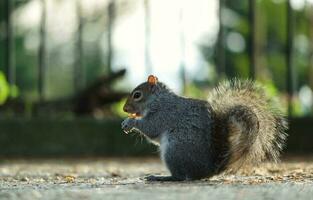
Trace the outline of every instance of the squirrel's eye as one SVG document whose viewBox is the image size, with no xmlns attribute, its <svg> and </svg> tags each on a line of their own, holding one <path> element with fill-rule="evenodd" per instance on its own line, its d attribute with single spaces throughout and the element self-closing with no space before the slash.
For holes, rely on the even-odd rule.
<svg viewBox="0 0 313 200">
<path fill-rule="evenodd" d="M 142 96 L 142 93 L 137 91 L 137 93 L 136 91 L 133 95 L 133 97 L 135 100 L 139 100 Z"/>
</svg>

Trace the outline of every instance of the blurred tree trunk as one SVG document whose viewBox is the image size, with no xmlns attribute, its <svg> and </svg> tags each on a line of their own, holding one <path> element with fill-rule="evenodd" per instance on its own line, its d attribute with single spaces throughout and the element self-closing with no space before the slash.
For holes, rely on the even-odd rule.
<svg viewBox="0 0 313 200">
<path fill-rule="evenodd" d="M 113 43 L 112 45 L 113 37 L 113 29 L 115 14 L 115 1 L 113 0 L 111 0 L 108 5 L 107 11 L 108 11 L 108 27 L 107 33 L 108 31 L 107 38 L 108 47 L 107 56 L 107 71 L 109 75 L 112 71 L 112 67 L 113 53 Z"/>
<path fill-rule="evenodd" d="M 38 85 L 39 101 L 42 102 L 44 101 L 45 96 L 45 92 L 46 84 L 45 86 L 46 66 L 46 22 L 47 10 L 46 6 L 46 2 L 45 0 L 41 0 L 41 7 L 42 5 L 41 12 L 40 32 L 40 42 L 38 52 Z"/>
<path fill-rule="evenodd" d="M 218 76 L 218 80 L 217 81 L 224 78 L 226 74 L 225 65 L 225 40 L 225 36 L 223 24 L 222 15 L 222 10 L 224 9 L 225 5 L 225 0 L 219 0 L 219 8 L 218 13 L 219 23 L 219 27 L 218 38 L 216 48 L 216 71 Z"/>
<path fill-rule="evenodd" d="M 74 74 L 73 72 L 74 78 L 74 87 L 75 93 L 83 89 L 85 85 L 85 72 L 83 64 L 83 40 L 82 42 L 83 34 L 83 22 L 82 9 L 81 0 L 76 0 L 76 12 L 78 24 L 76 36 L 76 42 L 75 47 L 76 45 L 75 51 L 74 49 L 75 60 L 73 68 L 74 68 Z"/>
<path fill-rule="evenodd" d="M 144 0 L 144 16 L 145 14 L 144 18 L 145 34 L 145 65 L 147 74 L 151 74 L 152 72 L 152 66 L 150 54 L 150 39 L 151 31 L 150 22 L 151 24 L 150 15 L 150 0 Z"/>
<path fill-rule="evenodd" d="M 309 38 L 310 51 L 309 64 L 309 74 L 308 72 L 309 78 L 309 84 L 311 89 L 313 89 L 313 5 L 310 5 L 308 9 L 309 21 L 309 28 L 310 26 L 309 35 L 310 33 Z"/>
<path fill-rule="evenodd" d="M 5 31 L 5 53 L 4 57 L 5 61 L 5 71 L 6 77 L 10 85 L 14 85 L 16 80 L 15 79 L 16 71 L 15 73 L 14 53 L 14 45 L 15 47 L 14 40 L 14 36 L 13 25 L 12 14 L 14 10 L 14 2 L 10 0 L 6 0 L 4 4 L 5 5 L 4 9 Z"/>
<path fill-rule="evenodd" d="M 256 19 L 256 4 L 255 0 L 249 0 L 249 24 L 250 28 L 249 37 L 249 49 L 248 47 L 250 60 L 249 73 L 249 78 L 254 79 L 256 78 L 256 70 L 255 72 L 256 66 L 256 26 L 257 28 Z"/>
</svg>

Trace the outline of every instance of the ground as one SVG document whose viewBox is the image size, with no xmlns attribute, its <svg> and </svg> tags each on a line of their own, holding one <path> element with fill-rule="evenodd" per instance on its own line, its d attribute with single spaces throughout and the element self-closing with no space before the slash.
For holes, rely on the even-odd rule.
<svg viewBox="0 0 313 200">
<path fill-rule="evenodd" d="M 2 159 L 0 162 L 0 199 L 105 199 L 198 199 L 266 199 L 313 199 L 313 156 L 301 157 L 289 157 L 285 159 L 280 163 L 275 165 L 267 163 L 262 166 L 234 175 L 219 175 L 205 180 L 184 182 L 156 183 L 147 182 L 142 178 L 150 174 L 168 174 L 165 168 L 157 158 L 93 158 L 71 159 Z"/>
</svg>

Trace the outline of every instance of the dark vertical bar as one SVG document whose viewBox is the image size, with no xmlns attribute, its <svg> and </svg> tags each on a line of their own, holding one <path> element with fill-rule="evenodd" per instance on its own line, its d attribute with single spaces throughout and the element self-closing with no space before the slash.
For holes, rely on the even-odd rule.
<svg viewBox="0 0 313 200">
<path fill-rule="evenodd" d="M 82 11 L 81 4 L 81 0 L 76 0 L 76 9 L 78 24 L 77 33 L 76 44 L 76 48 L 74 49 L 76 58 L 75 60 L 74 71 L 74 88 L 76 92 L 82 90 L 85 84 L 84 70 L 82 61 L 83 59 L 83 47 L 82 43 L 83 25 Z"/>
<path fill-rule="evenodd" d="M 224 5 L 224 0 L 219 0 L 219 8 L 218 12 L 219 24 L 218 41 L 217 48 L 217 72 L 219 76 L 219 78 L 221 78 L 225 76 L 225 57 L 224 40 L 224 30 L 222 18 L 222 12 Z"/>
<path fill-rule="evenodd" d="M 250 47 L 249 48 L 250 64 L 249 71 L 249 75 L 251 79 L 255 79 L 256 58 L 255 47 L 255 40 L 256 30 L 255 15 L 256 17 L 255 8 L 255 0 L 249 0 L 249 18 L 250 32 L 249 43 Z"/>
<path fill-rule="evenodd" d="M 6 0 L 5 3 L 5 10 L 4 8 L 5 14 L 5 28 L 6 32 L 5 43 L 5 69 L 6 76 L 10 85 L 16 84 L 15 83 L 15 69 L 13 59 L 14 51 L 13 53 L 14 47 L 14 35 L 12 25 L 12 12 L 14 8 L 14 1 L 10 0 Z"/>
<path fill-rule="evenodd" d="M 313 11 L 313 5 L 310 5 L 308 8 L 307 13 L 309 16 L 309 43 L 310 47 L 309 60 L 309 74 L 308 72 L 309 80 L 309 84 L 312 90 L 313 88 Z M 313 104 L 312 106 L 312 113 L 313 111 Z"/>
<path fill-rule="evenodd" d="M 107 40 L 108 44 L 108 56 L 107 61 L 108 73 L 110 74 L 112 71 L 112 67 L 113 53 L 112 36 L 113 28 L 115 13 L 115 1 L 113 0 L 111 0 L 108 6 L 108 36 Z"/>
<path fill-rule="evenodd" d="M 179 13 L 180 32 L 180 45 L 181 51 L 180 68 L 180 72 L 182 83 L 183 92 L 185 95 L 186 91 L 187 82 L 186 71 L 186 64 L 185 59 L 186 55 L 185 50 L 185 36 L 184 32 L 183 15 L 183 9 L 181 6 Z"/>
<path fill-rule="evenodd" d="M 286 55 L 287 78 L 287 82 L 288 102 L 288 113 L 289 117 L 291 117 L 293 112 L 293 105 L 292 101 L 294 94 L 294 78 L 293 59 L 292 55 L 293 45 L 293 40 L 294 30 L 293 32 L 294 24 L 293 11 L 291 5 L 290 0 L 287 0 L 287 18 L 286 22 L 287 24 L 287 28 Z"/>
<path fill-rule="evenodd" d="M 145 65 L 147 74 L 151 74 L 152 72 L 152 66 L 150 56 L 150 35 L 151 31 L 150 22 L 150 5 L 149 0 L 144 0 L 144 4 L 145 22 L 144 20 L 145 26 Z"/>
<path fill-rule="evenodd" d="M 45 79 L 46 63 L 46 11 L 46 4 L 45 0 L 41 0 L 42 11 L 41 13 L 40 32 L 40 39 L 39 50 L 38 54 L 39 56 L 38 82 L 38 86 L 39 100 L 42 101 L 44 100 Z"/>
</svg>

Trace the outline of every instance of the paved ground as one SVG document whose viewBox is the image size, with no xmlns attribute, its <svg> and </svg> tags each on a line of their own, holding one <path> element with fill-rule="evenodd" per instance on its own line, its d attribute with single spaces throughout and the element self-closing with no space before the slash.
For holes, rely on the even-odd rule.
<svg viewBox="0 0 313 200">
<path fill-rule="evenodd" d="M 158 159 L 137 158 L 133 159 L 104 158 L 98 159 L 51 159 L 21 160 L 0 160 L 0 199 L 115 199 L 228 199 L 313 199 L 313 156 L 301 158 L 289 158 L 277 165 L 266 164 L 261 167 L 234 175 L 219 175 L 207 180 L 189 182 L 173 183 L 148 183 L 141 179 L 148 174 L 167 174 L 167 172 Z"/>
</svg>

